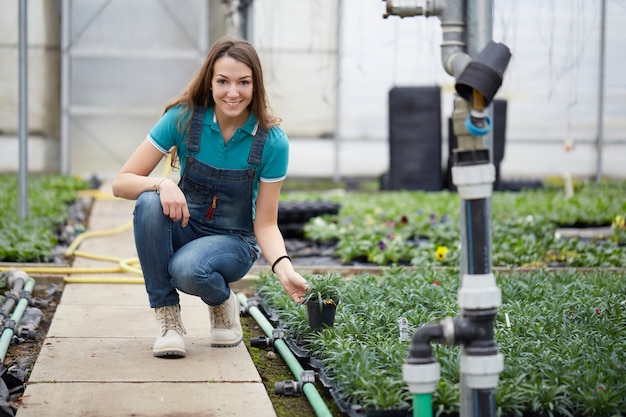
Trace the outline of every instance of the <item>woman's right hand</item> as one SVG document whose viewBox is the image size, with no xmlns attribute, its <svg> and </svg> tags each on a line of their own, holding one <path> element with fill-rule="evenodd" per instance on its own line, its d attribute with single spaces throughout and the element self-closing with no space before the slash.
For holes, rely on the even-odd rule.
<svg viewBox="0 0 626 417">
<path fill-rule="evenodd" d="M 184 194 L 172 179 L 166 178 L 159 184 L 158 189 L 163 210 L 163 213 L 175 222 L 181 221 L 181 224 L 184 228 L 188 223 L 190 215 Z"/>
</svg>

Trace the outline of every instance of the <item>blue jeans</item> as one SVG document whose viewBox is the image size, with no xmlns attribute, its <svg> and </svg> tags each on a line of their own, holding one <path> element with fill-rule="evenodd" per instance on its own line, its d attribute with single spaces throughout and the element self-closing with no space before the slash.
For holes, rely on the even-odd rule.
<svg viewBox="0 0 626 417">
<path fill-rule="evenodd" d="M 178 290 L 188 294 L 198 296 L 207 304 L 213 306 L 222 304 L 230 295 L 229 283 L 239 280 L 247 273 L 258 258 L 259 253 L 255 237 L 235 234 L 209 232 L 192 220 L 199 215 L 190 210 L 192 218 L 185 228 L 164 215 L 159 195 L 155 192 L 143 192 L 137 200 L 134 212 L 134 237 L 151 308 L 179 304 Z"/>
</svg>

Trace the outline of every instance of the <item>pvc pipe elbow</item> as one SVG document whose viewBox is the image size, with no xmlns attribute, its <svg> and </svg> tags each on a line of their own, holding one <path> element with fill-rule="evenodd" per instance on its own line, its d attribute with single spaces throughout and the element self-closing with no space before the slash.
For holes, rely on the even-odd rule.
<svg viewBox="0 0 626 417">
<path fill-rule="evenodd" d="M 442 61 L 444 68 L 448 74 L 456 78 L 461 74 L 471 61 L 471 57 L 465 53 L 462 48 L 465 46 L 462 42 L 457 45 L 451 45 L 442 44 Z"/>
<path fill-rule="evenodd" d="M 407 363 L 416 364 L 427 364 L 436 362 L 436 360 L 432 353 L 431 343 L 435 341 L 441 341 L 443 338 L 443 328 L 440 323 L 423 325 L 414 332 L 409 349 L 409 356 L 407 359 Z"/>
</svg>

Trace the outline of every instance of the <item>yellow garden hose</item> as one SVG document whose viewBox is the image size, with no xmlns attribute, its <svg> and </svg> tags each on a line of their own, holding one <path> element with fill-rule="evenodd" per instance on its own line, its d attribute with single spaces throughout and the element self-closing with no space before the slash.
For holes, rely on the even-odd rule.
<svg viewBox="0 0 626 417">
<path fill-rule="evenodd" d="M 126 231 L 133 227 L 132 219 L 123 225 L 108 230 L 87 231 L 77 236 L 67 248 L 64 254 L 67 260 L 78 257 L 113 263 L 117 266 L 107 267 L 76 267 L 54 266 L 22 266 L 18 268 L 26 273 L 35 274 L 64 275 L 64 282 L 97 283 L 143 283 L 143 274 L 137 257 L 129 258 L 120 258 L 104 255 L 85 252 L 77 250 L 81 243 L 91 238 L 115 235 Z M 119 198 L 99 190 L 84 190 L 78 193 L 82 196 L 88 196 L 98 200 L 115 200 Z M 77 274 L 118 274 L 120 273 L 137 275 L 140 277 L 130 277 L 126 276 L 116 277 L 95 276 L 95 277 L 78 276 L 70 277 Z M 162 176 L 166 178 L 171 170 L 169 153 L 164 164 Z M 16 269 L 14 266 L 6 267 L 0 265 L 0 272 Z"/>
<path fill-rule="evenodd" d="M 109 236 L 121 233 L 131 228 L 133 224 L 132 220 L 121 226 L 112 229 L 104 230 L 91 231 L 87 231 L 77 236 L 74 240 L 66 250 L 64 254 L 66 258 L 70 258 L 73 256 L 77 255 L 76 250 L 77 248 L 84 240 L 95 237 Z M 84 257 L 88 257 L 92 259 L 97 259 L 104 260 L 106 259 L 101 259 L 102 257 L 98 255 L 88 255 L 82 251 L 81 254 Z"/>
<path fill-rule="evenodd" d="M 139 277 L 131 276 L 107 277 L 82 276 L 79 275 L 75 276 L 69 276 L 65 277 L 64 282 L 68 283 L 91 284 L 97 283 L 100 284 L 143 284 L 144 282 L 143 278 Z"/>
</svg>

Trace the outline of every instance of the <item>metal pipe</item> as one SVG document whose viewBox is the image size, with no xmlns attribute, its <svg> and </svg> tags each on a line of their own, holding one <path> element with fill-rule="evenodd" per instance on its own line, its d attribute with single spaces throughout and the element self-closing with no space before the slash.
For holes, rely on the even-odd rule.
<svg viewBox="0 0 626 417">
<path fill-rule="evenodd" d="M 19 188 L 18 192 L 19 204 L 19 218 L 26 218 L 28 215 L 28 82 L 27 57 L 28 51 L 27 28 L 27 0 L 20 0 L 18 13 L 19 27 L 19 49 L 18 53 L 19 69 L 19 128 Z"/>
<path fill-rule="evenodd" d="M 71 19 L 69 0 L 62 0 L 61 37 L 61 112 L 60 129 L 61 133 L 60 142 L 60 163 L 61 173 L 66 175 L 70 173 L 70 99 L 70 91 L 71 87 L 70 80 L 70 59 L 71 41 L 70 37 Z"/>
<path fill-rule="evenodd" d="M 334 131 L 334 171 L 333 180 L 338 183 L 341 179 L 340 162 L 340 144 L 341 112 L 341 60 L 341 32 L 342 10 L 342 0 L 337 0 L 337 6 L 336 39 L 336 48 L 335 91 L 335 106 Z"/>
<path fill-rule="evenodd" d="M 605 65 L 605 47 L 606 25 L 606 0 L 602 0 L 601 5 L 600 45 L 598 93 L 597 127 L 596 146 L 597 157 L 596 168 L 596 182 L 600 182 L 602 179 L 603 142 L 604 110 L 604 87 Z"/>
<path fill-rule="evenodd" d="M 437 4 L 435 11 L 440 17 L 443 36 L 443 41 L 441 45 L 442 63 L 447 73 L 457 78 L 469 63 L 471 59 L 466 50 L 465 0 L 440 0 Z"/>
</svg>

